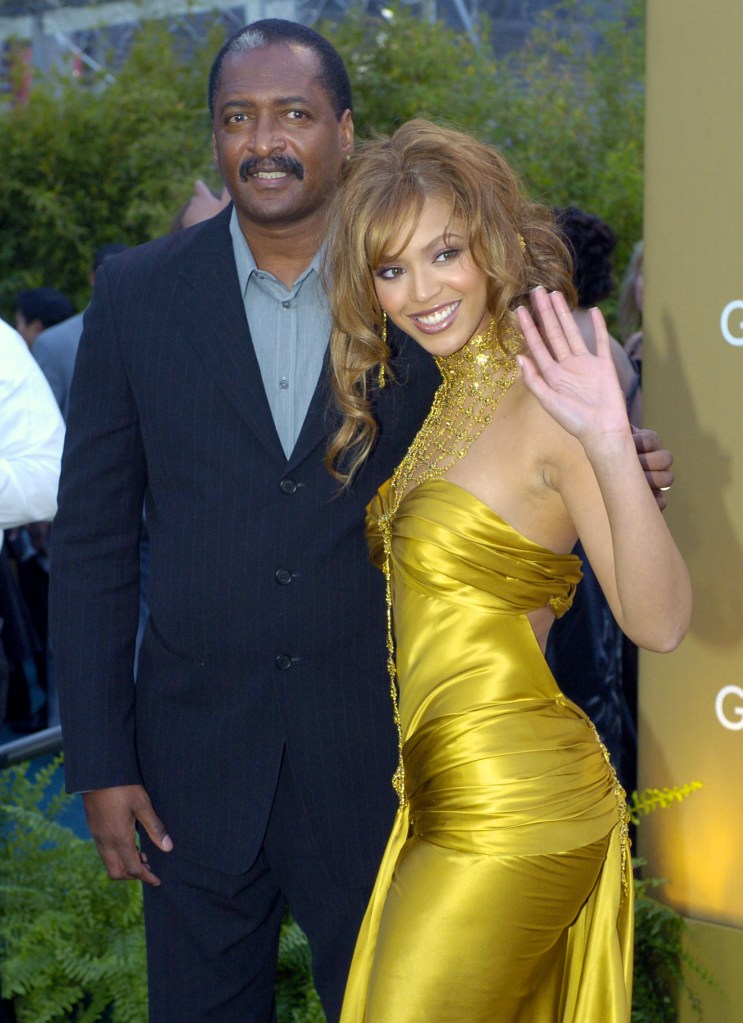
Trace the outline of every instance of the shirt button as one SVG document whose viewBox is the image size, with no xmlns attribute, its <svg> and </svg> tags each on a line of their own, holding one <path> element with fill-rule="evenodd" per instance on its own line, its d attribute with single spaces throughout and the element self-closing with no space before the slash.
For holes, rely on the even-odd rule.
<svg viewBox="0 0 743 1023">
<path fill-rule="evenodd" d="M 287 300 L 283 301 L 282 302 L 282 307 L 286 309 L 290 308 L 291 303 Z"/>
<path fill-rule="evenodd" d="M 289 389 L 289 383 L 287 379 L 285 378 L 281 378 L 280 382 L 279 380 L 279 385 L 280 389 L 285 390 Z"/>
<path fill-rule="evenodd" d="M 291 582 L 293 577 L 290 571 L 282 568 L 277 570 L 274 577 L 277 583 L 285 586 Z"/>
<path fill-rule="evenodd" d="M 280 481 L 279 487 L 282 493 L 289 495 L 295 494 L 298 488 L 296 481 L 290 478 L 285 478 Z"/>
<path fill-rule="evenodd" d="M 276 657 L 274 663 L 278 670 L 288 670 L 292 664 L 292 658 L 287 654 L 281 654 Z"/>
</svg>

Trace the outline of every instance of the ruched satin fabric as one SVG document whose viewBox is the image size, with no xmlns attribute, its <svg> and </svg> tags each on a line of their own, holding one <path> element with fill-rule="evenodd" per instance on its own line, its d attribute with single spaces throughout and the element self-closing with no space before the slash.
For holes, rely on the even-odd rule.
<svg viewBox="0 0 743 1023">
<path fill-rule="evenodd" d="M 633 918 L 628 854 L 623 857 L 616 783 L 590 721 L 557 689 L 526 614 L 548 605 L 559 615 L 568 608 L 581 574 L 577 557 L 556 554 L 525 538 L 470 493 L 444 479 L 420 483 L 403 500 L 392 524 L 392 592 L 407 804 L 399 810 L 358 940 L 340 1023 L 627 1023 L 630 1017 Z M 374 561 L 382 563 L 378 517 L 388 511 L 389 491 L 385 485 L 368 508 L 367 532 Z"/>
</svg>

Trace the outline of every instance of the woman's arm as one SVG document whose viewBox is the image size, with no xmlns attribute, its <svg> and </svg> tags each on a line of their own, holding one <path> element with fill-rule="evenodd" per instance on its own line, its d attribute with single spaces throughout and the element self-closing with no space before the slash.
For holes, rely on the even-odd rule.
<svg viewBox="0 0 743 1023">
<path fill-rule="evenodd" d="M 520 358 L 526 385 L 544 408 L 579 444 L 566 437 L 546 471 L 548 484 L 558 490 L 585 548 L 619 625 L 633 641 L 651 650 L 666 651 L 678 645 L 688 629 L 691 609 L 691 589 L 687 569 L 664 521 L 638 461 L 624 400 L 611 359 L 608 331 L 598 309 L 593 312 L 598 354 L 589 353 L 563 297 L 540 288 L 531 295 L 534 317 L 523 307 L 517 314 L 531 354 Z"/>
</svg>

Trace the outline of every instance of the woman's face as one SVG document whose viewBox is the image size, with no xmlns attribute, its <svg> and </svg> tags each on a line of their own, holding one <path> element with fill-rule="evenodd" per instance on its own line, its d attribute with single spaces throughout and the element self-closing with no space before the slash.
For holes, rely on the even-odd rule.
<svg viewBox="0 0 743 1023">
<path fill-rule="evenodd" d="M 449 204 L 429 198 L 425 204 L 408 243 L 398 256 L 372 268 L 376 293 L 381 306 L 391 320 L 432 355 L 447 356 L 460 349 L 474 335 L 486 327 L 490 317 L 487 307 L 487 275 L 473 262 L 457 219 L 452 217 Z M 402 245 L 411 225 L 406 223 L 390 245 L 394 253 Z"/>
</svg>

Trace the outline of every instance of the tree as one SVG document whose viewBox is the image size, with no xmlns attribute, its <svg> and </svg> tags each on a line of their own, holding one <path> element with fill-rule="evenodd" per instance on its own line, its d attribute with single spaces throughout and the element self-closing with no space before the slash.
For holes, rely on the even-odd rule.
<svg viewBox="0 0 743 1023">
<path fill-rule="evenodd" d="M 5 317 L 12 315 L 14 295 L 22 288 L 47 284 L 60 288 L 82 309 L 88 300 L 88 276 L 94 249 L 112 240 L 137 244 L 164 232 L 191 191 L 194 176 L 203 176 L 210 160 L 210 127 L 206 101 L 206 84 L 211 57 L 223 40 L 213 36 L 193 51 L 184 51 L 182 41 L 169 34 L 165 26 L 152 22 L 141 25 L 129 55 L 113 82 L 96 75 L 85 85 L 59 74 L 35 84 L 27 104 L 7 109 L 0 114 L 0 134 L 3 138 L 0 197 L 0 267 L 0 310 Z"/>
<path fill-rule="evenodd" d="M 644 0 L 615 0 L 610 19 L 586 0 L 566 0 L 540 18 L 524 48 L 496 62 L 486 41 L 479 47 L 450 27 L 417 19 L 406 6 L 395 8 L 383 19 L 353 8 L 343 21 L 318 25 L 345 57 L 354 87 L 356 121 L 360 136 L 390 129 L 416 115 L 445 121 L 497 144 L 523 175 L 533 195 L 554 206 L 575 203 L 604 218 L 620 234 L 619 267 L 642 234 Z M 15 292 L 45 283 L 62 289 L 82 308 L 88 298 L 88 271 L 93 250 L 107 241 L 142 242 L 165 232 L 191 190 L 194 177 L 207 175 L 211 157 L 205 92 L 209 66 L 223 38 L 216 17 L 214 32 L 200 44 L 188 44 L 155 22 L 141 23 L 130 53 L 112 82 L 93 75 L 89 85 L 61 75 L 35 84 L 28 104 L 0 111 L 0 136 L 4 139 L 0 176 L 0 314 L 11 317 Z M 487 41 L 490 26 L 483 21 L 482 38 Z"/>
<path fill-rule="evenodd" d="M 354 89 L 356 123 L 362 135 L 374 130 L 388 131 L 414 115 L 442 119 L 497 145 L 523 176 L 533 196 L 551 205 L 577 204 L 607 221 L 620 237 L 616 263 L 622 267 L 642 233 L 644 97 L 644 0 L 616 0 L 609 18 L 605 6 L 581 0 L 564 0 L 541 15 L 523 48 L 496 62 L 486 41 L 477 49 L 466 37 L 445 26 L 418 20 L 406 7 L 393 8 L 387 20 L 380 20 L 354 8 L 342 22 L 319 26 L 346 59 Z M 492 28 L 485 19 L 481 26 L 483 40 L 487 40 Z"/>
</svg>

